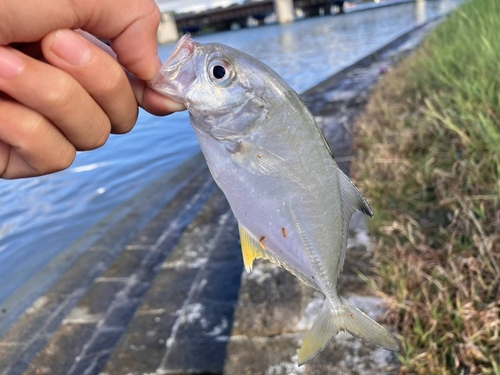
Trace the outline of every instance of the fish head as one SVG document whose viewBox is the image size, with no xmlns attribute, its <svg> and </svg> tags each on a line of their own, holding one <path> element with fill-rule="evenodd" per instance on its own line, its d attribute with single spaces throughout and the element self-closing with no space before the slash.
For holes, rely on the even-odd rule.
<svg viewBox="0 0 500 375">
<path fill-rule="evenodd" d="M 266 75 L 262 70 L 262 66 L 267 67 L 252 57 L 230 47 L 218 43 L 202 44 L 194 41 L 186 34 L 179 41 L 171 57 L 161 68 L 159 73 L 150 84 L 154 90 L 184 104 L 190 113 L 192 123 L 194 127 L 220 140 L 236 140 L 254 131 L 265 118 L 268 111 L 269 104 L 267 100 Z"/>
</svg>

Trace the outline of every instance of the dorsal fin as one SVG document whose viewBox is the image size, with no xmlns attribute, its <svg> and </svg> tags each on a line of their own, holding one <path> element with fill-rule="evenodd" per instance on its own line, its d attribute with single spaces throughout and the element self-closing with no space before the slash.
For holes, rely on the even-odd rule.
<svg viewBox="0 0 500 375">
<path fill-rule="evenodd" d="M 344 263 L 347 249 L 348 231 L 350 220 L 353 214 L 358 210 L 372 217 L 374 216 L 372 208 L 350 179 L 338 168 L 339 185 L 342 204 L 343 222 L 343 237 L 340 260 L 340 266 L 338 272 L 340 273 Z"/>
<path fill-rule="evenodd" d="M 371 217 L 375 216 L 371 207 L 364 197 L 351 180 L 339 169 L 339 185 L 341 192 L 341 197 L 343 205 L 345 209 L 344 213 L 348 219 L 358 210 Z"/>
</svg>

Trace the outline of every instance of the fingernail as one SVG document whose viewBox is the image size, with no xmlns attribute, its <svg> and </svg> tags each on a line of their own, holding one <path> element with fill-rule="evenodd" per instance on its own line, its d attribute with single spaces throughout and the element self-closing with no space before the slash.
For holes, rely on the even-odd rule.
<svg viewBox="0 0 500 375">
<path fill-rule="evenodd" d="M 55 33 L 52 48 L 53 53 L 62 59 L 73 65 L 83 65 L 90 61 L 91 55 L 91 50 L 81 36 L 70 30 L 60 30 Z"/>
<path fill-rule="evenodd" d="M 4 47 L 0 47 L 0 78 L 10 79 L 15 77 L 23 71 L 25 64 L 23 60 L 18 56 L 8 49 Z"/>
</svg>

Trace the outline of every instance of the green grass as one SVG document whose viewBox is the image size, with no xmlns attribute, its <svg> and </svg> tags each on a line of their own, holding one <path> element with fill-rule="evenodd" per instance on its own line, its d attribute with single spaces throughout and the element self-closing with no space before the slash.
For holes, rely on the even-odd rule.
<svg viewBox="0 0 500 375">
<path fill-rule="evenodd" d="M 396 69 L 385 76 L 373 93 L 365 115 L 357 122 L 356 142 L 359 155 L 353 167 L 357 184 L 375 209 L 376 217 L 368 223 L 376 241 L 374 266 L 377 277 L 373 282 L 392 302 L 391 319 L 398 327 L 404 349 L 401 355 L 401 374 L 500 374 L 500 49 L 500 0 L 473 0 L 465 4 L 428 36 L 423 46 Z"/>
</svg>

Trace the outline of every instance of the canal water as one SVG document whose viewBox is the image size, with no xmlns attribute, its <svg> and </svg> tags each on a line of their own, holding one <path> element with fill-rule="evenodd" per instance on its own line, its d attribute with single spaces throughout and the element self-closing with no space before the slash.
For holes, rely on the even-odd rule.
<svg viewBox="0 0 500 375">
<path fill-rule="evenodd" d="M 141 111 L 135 130 L 125 136 L 111 136 L 107 144 L 99 150 L 79 153 L 74 163 L 69 169 L 52 175 L 29 179 L 10 181 L 0 180 L 0 312 L 7 297 L 23 298 L 17 291 L 26 281 L 103 218 L 161 176 L 200 151 L 186 113 L 160 118 Z M 200 42 L 220 42 L 242 50 L 262 60 L 277 71 L 296 91 L 302 92 L 319 83 L 338 71 L 417 25 L 452 9 L 460 0 L 437 0 L 425 2 L 410 3 L 355 12 L 350 8 L 351 13 L 308 19 L 288 25 L 274 25 L 196 37 Z M 173 49 L 173 45 L 160 46 L 161 57 L 165 61 Z M 62 265 L 53 271 L 57 273 L 66 268 Z"/>
</svg>

